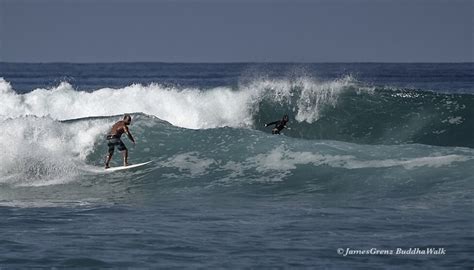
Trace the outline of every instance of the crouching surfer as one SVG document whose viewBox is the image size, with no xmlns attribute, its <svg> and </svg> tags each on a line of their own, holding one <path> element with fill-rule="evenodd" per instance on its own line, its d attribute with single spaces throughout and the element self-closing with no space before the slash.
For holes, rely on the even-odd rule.
<svg viewBox="0 0 474 270">
<path fill-rule="evenodd" d="M 109 133 L 106 138 L 108 142 L 107 141 L 108 149 L 108 154 L 106 158 L 105 167 L 106 169 L 110 167 L 109 163 L 112 158 L 114 151 L 116 145 L 118 150 L 122 152 L 123 156 L 123 165 L 128 167 L 128 150 L 123 142 L 122 143 L 121 136 L 124 132 L 130 140 L 135 144 L 135 141 L 128 127 L 131 123 L 131 117 L 129 114 L 125 114 L 122 120 L 115 123 L 112 127 Z"/>
<path fill-rule="evenodd" d="M 270 125 L 275 125 L 273 129 L 272 130 L 272 134 L 280 134 L 280 131 L 284 129 L 284 128 L 288 128 L 289 129 L 286 125 L 288 123 L 289 119 L 288 115 L 286 113 L 281 120 L 279 120 L 266 124 L 265 123 L 265 127 L 269 126 Z"/>
</svg>

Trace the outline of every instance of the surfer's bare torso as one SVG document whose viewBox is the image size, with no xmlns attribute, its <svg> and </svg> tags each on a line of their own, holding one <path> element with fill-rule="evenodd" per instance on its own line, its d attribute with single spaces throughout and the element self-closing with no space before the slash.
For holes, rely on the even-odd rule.
<svg viewBox="0 0 474 270">
<path fill-rule="evenodd" d="M 121 137 L 123 133 L 125 133 L 129 136 L 131 136 L 128 127 L 124 121 L 122 120 L 120 121 L 119 121 L 113 125 L 109 133 L 109 136 L 112 137 L 119 138 Z"/>
</svg>

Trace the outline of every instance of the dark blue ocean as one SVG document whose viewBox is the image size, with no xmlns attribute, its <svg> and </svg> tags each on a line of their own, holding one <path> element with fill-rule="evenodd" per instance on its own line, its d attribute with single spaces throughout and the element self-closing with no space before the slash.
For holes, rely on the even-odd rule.
<svg viewBox="0 0 474 270">
<path fill-rule="evenodd" d="M 59 63 L 41 64 L 0 63 L 0 265 L 0 269 L 51 268 L 120 268 L 143 269 L 171 268 L 234 269 L 471 269 L 474 264 L 473 196 L 474 180 L 474 64 L 290 64 L 178 64 L 156 63 L 68 64 Z M 153 161 L 144 167 L 111 173 L 102 169 L 107 149 L 106 135 L 110 128 L 126 112 L 133 117 L 130 129 L 137 142 L 136 147 L 124 136 L 123 140 L 129 149 L 130 163 Z M 275 136 L 265 124 L 279 119 L 285 114 L 289 114 L 288 128 Z M 116 151 L 111 166 L 120 166 L 120 154 Z"/>
</svg>

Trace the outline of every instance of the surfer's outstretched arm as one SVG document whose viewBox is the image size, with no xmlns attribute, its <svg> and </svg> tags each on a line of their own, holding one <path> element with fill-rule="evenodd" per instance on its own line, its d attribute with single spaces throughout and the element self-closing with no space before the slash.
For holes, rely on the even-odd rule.
<svg viewBox="0 0 474 270">
<path fill-rule="evenodd" d="M 127 135 L 127 136 L 131 142 L 132 141 L 135 145 L 135 141 L 130 131 L 126 125 L 124 128 L 125 132 Z"/>
<path fill-rule="evenodd" d="M 265 128 L 266 127 L 270 125 L 273 125 L 279 123 L 279 121 L 275 121 L 267 124 L 265 124 Z"/>
</svg>

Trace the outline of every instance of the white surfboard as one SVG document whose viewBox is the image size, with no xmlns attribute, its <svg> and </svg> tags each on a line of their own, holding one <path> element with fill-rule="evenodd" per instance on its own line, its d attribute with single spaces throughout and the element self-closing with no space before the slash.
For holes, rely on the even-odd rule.
<svg viewBox="0 0 474 270">
<path fill-rule="evenodd" d="M 137 164 L 133 164 L 126 166 L 111 167 L 107 169 L 104 170 L 107 172 L 112 172 L 116 171 L 125 170 L 131 169 L 143 166 L 148 164 L 152 162 L 153 161 L 150 161 L 146 162 Z"/>
</svg>

